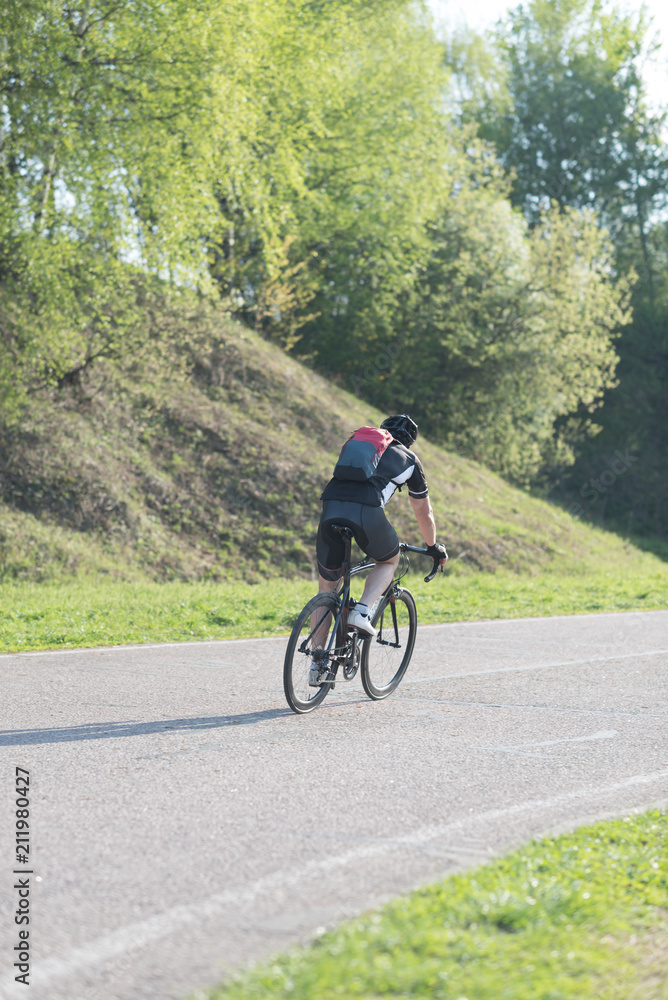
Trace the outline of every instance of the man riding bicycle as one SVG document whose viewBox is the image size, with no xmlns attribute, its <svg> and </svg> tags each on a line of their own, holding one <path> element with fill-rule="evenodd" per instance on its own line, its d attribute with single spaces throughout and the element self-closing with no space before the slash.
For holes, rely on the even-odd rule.
<svg viewBox="0 0 668 1000">
<path fill-rule="evenodd" d="M 436 528 L 425 476 L 420 460 L 410 449 L 418 436 L 418 425 L 406 414 L 393 414 L 380 424 L 381 431 L 389 432 L 379 449 L 377 463 L 370 478 L 343 478 L 345 473 L 337 475 L 345 449 L 341 454 L 334 476 L 327 485 L 321 496 L 323 506 L 318 530 L 316 548 L 319 573 L 319 592 L 334 592 L 343 572 L 344 540 L 339 532 L 333 530 L 333 525 L 342 525 L 350 528 L 358 545 L 376 563 L 368 575 L 361 599 L 348 614 L 348 624 L 372 638 L 376 633 L 369 617 L 374 604 L 392 581 L 399 561 L 399 538 L 385 515 L 384 507 L 396 490 L 405 484 L 408 488 L 410 501 L 429 555 L 440 560 L 441 569 L 448 557 L 444 545 L 436 543 Z M 318 686 L 322 681 L 323 668 L 314 661 L 309 676 L 309 685 Z M 368 437 L 373 441 L 373 432 Z"/>
</svg>

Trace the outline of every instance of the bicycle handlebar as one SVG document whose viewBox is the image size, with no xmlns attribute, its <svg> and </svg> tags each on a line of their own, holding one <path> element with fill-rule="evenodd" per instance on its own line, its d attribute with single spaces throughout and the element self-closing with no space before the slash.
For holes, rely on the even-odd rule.
<svg viewBox="0 0 668 1000">
<path fill-rule="evenodd" d="M 368 556 L 351 568 L 351 576 L 355 576 L 373 567 L 375 561 Z M 400 551 L 409 551 L 417 554 L 428 555 L 427 548 L 413 546 L 400 541 Z M 440 557 L 436 557 L 433 561 L 432 571 L 424 578 L 424 582 L 430 582 L 435 576 L 438 571 L 440 564 Z"/>
<path fill-rule="evenodd" d="M 404 543 L 400 543 L 400 549 L 420 554 L 428 555 L 427 549 L 414 546 Z M 435 576 L 438 571 L 440 564 L 440 557 L 433 558 L 433 567 L 431 572 L 424 578 L 424 582 L 430 582 Z"/>
</svg>

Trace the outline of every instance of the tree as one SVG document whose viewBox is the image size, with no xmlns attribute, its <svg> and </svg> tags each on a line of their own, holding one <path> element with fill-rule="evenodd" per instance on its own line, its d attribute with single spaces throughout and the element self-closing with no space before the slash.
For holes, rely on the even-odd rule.
<svg viewBox="0 0 668 1000">
<path fill-rule="evenodd" d="M 633 534 L 665 538 L 668 507 L 668 477 L 666 471 L 666 458 L 668 454 L 668 228 L 665 222 L 656 222 L 647 232 L 645 255 L 637 243 L 635 261 L 638 279 L 633 291 L 633 322 L 618 342 L 618 387 L 606 393 L 603 407 L 597 421 L 601 427 L 600 434 L 580 448 L 576 465 L 555 477 L 555 495 L 563 497 L 575 513 Z M 649 259 L 652 268 L 645 270 L 644 259 Z"/>
<path fill-rule="evenodd" d="M 31 386 L 68 383 L 101 355 L 121 358 L 152 346 L 137 342 L 137 315 L 157 288 L 218 289 L 227 308 L 371 400 L 407 399 L 434 435 L 525 483 L 545 462 L 566 460 L 602 390 L 612 379 L 611 328 L 623 319 L 623 291 L 611 291 L 607 245 L 588 215 L 542 208 L 533 235 L 509 200 L 508 180 L 468 127 L 455 123 L 445 98 L 448 74 L 422 4 L 411 0 L 205 0 L 194 6 L 183 0 L 88 1 L 76 9 L 56 0 L 4 0 L 0 180 L 0 327 L 3 338 L 0 379 L 6 418 Z M 576 428 L 570 418 L 578 408 L 586 411 Z"/>
<path fill-rule="evenodd" d="M 461 57 L 454 57 L 459 74 L 474 73 L 480 65 L 496 86 L 473 81 L 463 105 L 463 118 L 478 121 L 480 136 L 494 143 L 503 165 L 514 173 L 512 197 L 533 222 L 552 199 L 565 206 L 594 208 L 614 236 L 631 215 L 646 222 L 647 208 L 666 189 L 668 163 L 661 139 L 666 116 L 649 111 L 643 79 L 644 64 L 654 49 L 648 38 L 649 24 L 643 11 L 636 15 L 619 13 L 598 0 L 534 0 L 511 11 L 492 37 L 493 55 L 480 42 L 463 47 L 474 60 L 468 68 Z"/>
<path fill-rule="evenodd" d="M 570 469 L 553 465 L 550 472 L 553 489 L 577 509 L 629 529 L 664 533 L 668 483 L 666 474 L 665 403 L 668 378 L 665 228 L 662 218 L 668 186 L 668 149 L 665 142 L 666 114 L 649 108 L 644 77 L 645 66 L 656 50 L 646 13 L 628 14 L 591 0 L 535 0 L 514 10 L 487 39 L 459 38 L 446 54 L 460 84 L 462 119 L 479 122 L 479 132 L 496 144 L 499 161 L 514 175 L 512 198 L 535 226 L 549 198 L 564 208 L 590 206 L 610 231 L 614 244 L 613 265 L 616 275 L 637 275 L 631 302 L 633 322 L 625 326 L 618 341 L 618 386 L 608 386 L 596 418 L 600 434 L 579 441 L 576 464 Z M 633 458 L 624 477 L 585 502 L 580 490 L 591 491 L 591 480 L 608 471 L 619 449 Z"/>
<path fill-rule="evenodd" d="M 436 215 L 447 187 L 443 172 L 447 164 L 448 120 L 441 103 L 446 79 L 437 42 L 417 5 L 408 2 L 313 4 L 298 0 L 290 4 L 277 0 L 265 4 L 272 22 L 247 38 L 245 64 L 221 78 L 229 88 L 232 75 L 244 110 L 243 135 L 229 132 L 222 142 L 216 192 L 221 212 L 220 224 L 209 240 L 211 271 L 238 312 L 273 337 L 326 364 L 346 349 L 342 337 L 374 337 L 373 324 L 391 325 L 391 303 L 414 275 L 415 262 L 425 246 L 424 221 Z M 236 152 L 243 146 L 247 155 L 242 159 Z"/>
<path fill-rule="evenodd" d="M 131 310 L 141 305 L 141 289 L 150 274 L 178 285 L 220 289 L 229 307 L 287 344 L 315 310 L 309 305 L 337 254 L 334 271 L 356 244 L 372 245 L 388 262 L 387 282 L 400 280 L 422 236 L 421 225 L 441 160 L 440 55 L 416 5 L 406 0 L 337 0 L 336 4 L 301 0 L 206 0 L 195 6 L 182 0 L 120 4 L 90 0 L 77 8 L 56 0 L 4 0 L 1 73 L 0 232 L 6 250 L 0 261 L 0 315 L 6 347 L 0 370 L 6 407 L 26 386 L 60 382 L 102 353 L 117 355 L 130 348 Z"/>
<path fill-rule="evenodd" d="M 420 279 L 419 294 L 406 316 L 407 332 L 390 374 L 374 384 L 380 405 L 408 407 L 430 436 L 498 471 L 516 483 L 528 485 L 548 469 L 573 463 L 575 445 L 592 430 L 592 416 L 606 388 L 614 384 L 616 360 L 613 344 L 618 329 L 626 320 L 627 287 L 612 282 L 611 246 L 590 214 L 552 207 L 531 232 L 492 182 L 487 188 L 461 191 L 432 233 L 434 252 Z"/>
<path fill-rule="evenodd" d="M 6 0 L 2 5 L 0 180 L 0 321 L 3 338 L 0 379 L 6 419 L 14 411 L 27 387 L 59 381 L 100 354 L 130 350 L 131 310 L 137 305 L 143 280 L 168 268 L 184 281 L 203 275 L 204 250 L 199 233 L 215 209 L 206 181 L 207 129 L 195 111 L 205 113 L 210 102 L 211 54 L 207 45 L 208 32 L 216 27 L 216 4 L 195 10 L 183 0 L 168 0 L 158 5 L 146 0 L 127 5 L 89 1 L 76 8 L 56 0 Z"/>
</svg>

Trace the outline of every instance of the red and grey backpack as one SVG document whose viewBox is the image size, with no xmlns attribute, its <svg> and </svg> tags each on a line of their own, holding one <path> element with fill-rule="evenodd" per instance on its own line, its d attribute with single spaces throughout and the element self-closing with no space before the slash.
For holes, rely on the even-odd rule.
<svg viewBox="0 0 668 1000">
<path fill-rule="evenodd" d="M 374 427 L 362 427 L 354 432 L 343 446 L 334 470 L 334 477 L 340 479 L 364 482 L 370 480 L 375 473 L 381 457 L 394 438 L 389 431 Z"/>
</svg>

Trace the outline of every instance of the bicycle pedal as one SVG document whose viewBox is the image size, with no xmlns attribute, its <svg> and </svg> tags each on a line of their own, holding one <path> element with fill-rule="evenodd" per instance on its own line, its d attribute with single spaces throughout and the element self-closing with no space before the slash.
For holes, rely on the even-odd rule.
<svg viewBox="0 0 668 1000">
<path fill-rule="evenodd" d="M 309 673 L 308 682 L 310 687 L 321 687 L 325 684 L 331 684 L 332 689 L 334 686 L 335 674 L 330 671 L 327 672 L 327 675 L 323 676 L 325 668 L 319 668 L 316 673 L 316 668 L 312 668 Z"/>
</svg>

